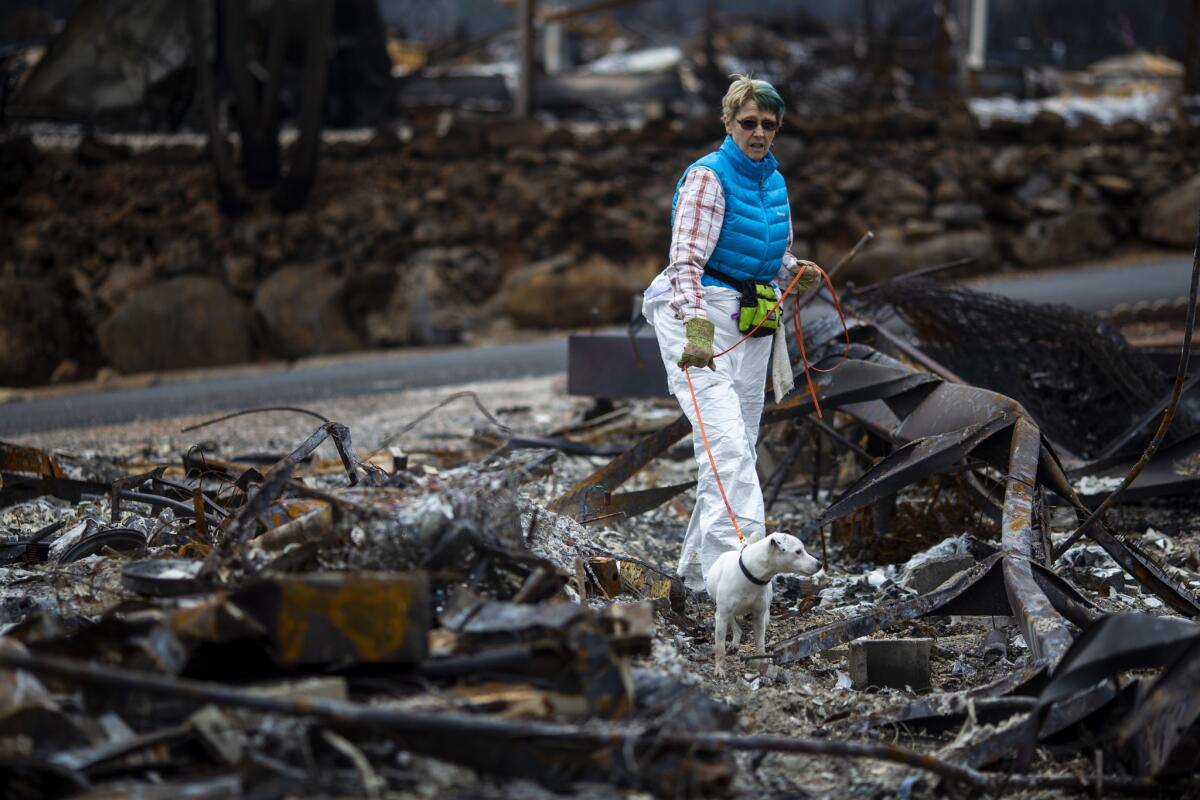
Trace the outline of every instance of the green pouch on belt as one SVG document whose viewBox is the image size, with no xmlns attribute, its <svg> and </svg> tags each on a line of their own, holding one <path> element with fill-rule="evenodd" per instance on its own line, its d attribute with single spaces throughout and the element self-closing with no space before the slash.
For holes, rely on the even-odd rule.
<svg viewBox="0 0 1200 800">
<path fill-rule="evenodd" d="M 753 336 L 768 336 L 774 334 L 779 324 L 779 311 L 775 306 L 778 299 L 775 288 L 770 284 L 746 281 L 742 287 L 738 320 L 738 330 L 744 334 L 759 325 Z"/>
</svg>

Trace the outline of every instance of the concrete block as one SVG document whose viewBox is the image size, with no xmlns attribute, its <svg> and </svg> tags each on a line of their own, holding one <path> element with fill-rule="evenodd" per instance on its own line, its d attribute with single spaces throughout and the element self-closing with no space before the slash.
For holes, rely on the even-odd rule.
<svg viewBox="0 0 1200 800">
<path fill-rule="evenodd" d="M 1125 572 L 1119 568 L 1083 568 L 1072 569 L 1072 576 L 1077 584 L 1098 593 L 1102 596 L 1108 596 L 1110 588 L 1119 594 L 1126 590 Z"/>
<path fill-rule="evenodd" d="M 938 557 L 912 569 L 908 578 L 907 585 L 921 594 L 925 594 L 937 588 L 950 578 L 959 573 L 974 566 L 977 562 L 975 558 L 968 554 Z"/>
<path fill-rule="evenodd" d="M 849 669 L 852 686 L 857 689 L 863 689 L 869 686 L 899 688 L 909 687 L 917 691 L 927 690 L 931 687 L 929 662 L 933 639 L 917 639 L 860 640 L 849 644 Z"/>
</svg>

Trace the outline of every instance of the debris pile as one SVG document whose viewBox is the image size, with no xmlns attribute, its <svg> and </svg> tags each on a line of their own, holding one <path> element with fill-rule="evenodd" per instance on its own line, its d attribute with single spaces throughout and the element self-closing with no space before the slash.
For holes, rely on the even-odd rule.
<svg viewBox="0 0 1200 800">
<path fill-rule="evenodd" d="M 1075 490 L 1081 477 L 1128 471 L 1127 446 L 1106 459 L 1064 463 L 1031 410 L 992 389 L 955 382 L 922 349 L 862 317 L 851 317 L 847 340 L 832 310 L 818 303 L 804 313 L 822 418 L 807 394 L 767 407 L 760 453 L 772 527 L 791 528 L 825 564 L 815 578 L 779 577 L 765 660 L 741 650 L 742 666 L 718 675 L 712 664 L 711 603 L 685 589 L 670 569 L 685 527 L 694 468 L 679 410 L 645 400 L 581 421 L 582 403 L 549 396 L 543 379 L 528 405 L 489 411 L 475 395 L 477 431 L 458 421 L 436 434 L 415 434 L 428 412 L 364 451 L 361 434 L 324 417 L 284 454 L 274 434 L 249 451 L 208 430 L 195 447 L 124 454 L 69 453 L 12 443 L 0 447 L 0 687 L 0 774 L 15 796 L 176 794 L 463 793 L 496 797 L 550 790 L 585 794 L 598 784 L 670 796 L 885 792 L 943 785 L 952 790 L 1194 791 L 1196 705 L 1189 690 L 1197 661 L 1200 541 L 1187 501 L 1197 437 L 1181 434 L 1134 483 L 1143 500 L 1082 529 L 1078 521 L 1115 488 L 1095 478 L 1091 495 Z M 228 430 L 251 423 L 235 414 L 215 421 Z M 1161 400 L 1145 396 L 1141 415 Z"/>
</svg>

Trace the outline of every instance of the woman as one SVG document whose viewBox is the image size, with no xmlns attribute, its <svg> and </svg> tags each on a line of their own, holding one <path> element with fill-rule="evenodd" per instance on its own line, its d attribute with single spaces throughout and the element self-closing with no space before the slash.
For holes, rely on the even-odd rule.
<svg viewBox="0 0 1200 800">
<path fill-rule="evenodd" d="M 757 439 L 773 337 L 755 335 L 715 362 L 712 355 L 733 345 L 756 320 L 753 304 L 770 305 L 782 285 L 789 283 L 798 263 L 791 253 L 791 218 L 786 186 L 770 150 L 783 118 L 785 104 L 771 84 L 736 74 L 722 102 L 722 121 L 728 134 L 720 148 L 689 166 L 678 183 L 674 200 L 669 264 L 646 291 L 643 312 L 654 328 L 667 371 L 669 387 L 692 423 L 695 455 L 699 471 L 696 502 L 688 527 L 677 572 L 691 589 L 703 590 L 706 574 L 721 554 L 739 547 L 738 537 L 716 483 L 696 418 L 696 411 L 683 369 L 688 366 L 708 441 L 730 504 L 747 541 L 764 535 L 764 503 L 755 468 Z M 806 273 L 792 292 L 804 292 L 817 282 L 815 273 Z M 760 332 L 774 331 L 774 322 L 769 320 Z"/>
</svg>

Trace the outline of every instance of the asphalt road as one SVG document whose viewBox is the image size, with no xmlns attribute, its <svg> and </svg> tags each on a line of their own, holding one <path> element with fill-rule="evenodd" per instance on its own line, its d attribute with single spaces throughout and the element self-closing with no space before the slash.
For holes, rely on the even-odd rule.
<svg viewBox="0 0 1200 800">
<path fill-rule="evenodd" d="M 489 348 L 451 348 L 365 355 L 289 367 L 271 366 L 212 377 L 176 380 L 134 388 L 91 389 L 13 401 L 0 405 L 0 437 L 58 429 L 90 427 L 267 405 L 300 404 L 332 398 L 480 381 L 552 374 L 566 369 L 566 338 L 557 334 L 544 339 Z M 1132 264 L 1100 265 L 1034 273 L 1015 273 L 973 282 L 975 287 L 1023 300 L 1064 303 L 1089 311 L 1108 310 L 1122 304 L 1186 297 L 1192 259 L 1182 256 Z"/>
<path fill-rule="evenodd" d="M 559 335 L 541 340 L 488 348 L 449 348 L 356 356 L 314 364 L 301 364 L 290 368 L 273 366 L 257 370 L 239 369 L 235 374 L 176 381 L 151 386 L 85 391 L 0 404 L 0 437 L 50 430 L 96 426 L 269 405 L 297 405 L 332 398 L 564 372 L 566 367 L 566 337 Z"/>
<path fill-rule="evenodd" d="M 1045 303 L 1063 303 L 1085 311 L 1095 312 L 1106 311 L 1143 301 L 1176 300 L 1187 301 L 1192 259 L 1186 255 L 1131 264 L 1103 265 L 1027 273 L 1011 273 L 970 282 L 974 288 L 1021 300 Z"/>
</svg>

